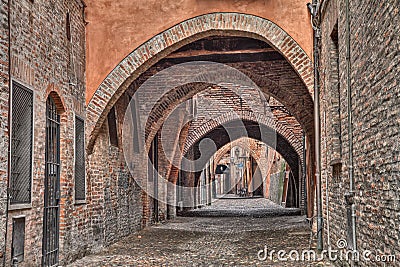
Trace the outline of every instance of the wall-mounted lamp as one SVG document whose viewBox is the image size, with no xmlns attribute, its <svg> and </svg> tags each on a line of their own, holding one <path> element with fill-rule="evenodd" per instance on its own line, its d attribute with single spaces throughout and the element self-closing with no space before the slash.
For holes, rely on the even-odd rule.
<svg viewBox="0 0 400 267">
<path fill-rule="evenodd" d="M 315 11 L 316 9 L 314 5 L 310 3 L 307 3 L 307 8 L 308 8 L 311 15 L 314 16 L 315 16 Z"/>
<path fill-rule="evenodd" d="M 319 25 L 318 18 L 320 5 L 318 1 L 314 0 L 311 2 L 313 3 L 308 3 L 306 4 L 311 16 L 311 24 L 314 31 L 318 31 L 317 35 L 319 35 L 319 31 L 317 26 Z"/>
</svg>

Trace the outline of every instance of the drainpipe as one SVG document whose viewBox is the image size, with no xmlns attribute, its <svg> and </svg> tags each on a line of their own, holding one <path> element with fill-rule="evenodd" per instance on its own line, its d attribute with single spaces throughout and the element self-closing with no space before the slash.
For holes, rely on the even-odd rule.
<svg viewBox="0 0 400 267">
<path fill-rule="evenodd" d="M 158 178 L 158 172 L 159 168 L 158 163 L 159 165 L 158 158 L 158 151 L 159 147 L 158 142 L 159 134 L 157 133 L 153 141 L 153 152 L 152 150 L 153 156 L 152 154 L 153 160 L 153 182 L 154 198 L 153 203 L 154 215 L 155 223 L 159 222 L 159 195 L 158 185 L 159 187 Z"/>
<path fill-rule="evenodd" d="M 349 147 L 349 184 L 350 182 L 349 191 L 345 195 L 346 203 L 351 211 L 351 233 L 352 249 L 353 251 L 357 250 L 356 229 L 356 209 L 354 201 L 354 197 L 355 193 L 354 188 L 354 173 L 353 150 L 353 137 L 352 114 L 352 102 L 351 79 L 351 60 L 350 31 L 350 11 L 349 0 L 346 0 L 345 4 L 346 26 L 346 63 L 347 95 L 347 101 L 348 123 L 348 131 L 349 139 L 348 137 Z"/>
<path fill-rule="evenodd" d="M 325 177 L 325 181 L 326 189 L 325 193 L 326 199 L 326 223 L 327 241 L 328 251 L 332 250 L 331 249 L 330 236 L 330 222 L 329 203 L 329 181 L 327 172 L 325 171 L 324 175 Z M 325 138 L 324 146 L 325 150 L 326 152 L 327 150 L 327 139 Z M 324 112 L 324 125 L 326 125 L 326 112 Z M 328 160 L 326 156 L 325 159 L 325 166 L 328 166 Z M 326 137 L 327 135 L 327 131 L 325 126 L 324 133 Z"/>
<path fill-rule="evenodd" d="M 320 103 L 319 94 L 320 96 L 319 87 L 319 45 L 321 37 L 320 24 L 319 17 L 319 10 L 320 4 L 318 0 L 313 0 L 312 3 L 308 3 L 307 6 L 311 14 L 311 24 L 314 32 L 313 33 L 314 38 L 313 42 L 313 46 L 314 54 L 313 52 L 314 70 L 314 114 L 315 136 L 315 146 L 316 168 L 315 174 L 316 178 L 316 190 L 317 212 L 317 250 L 322 252 L 323 248 L 323 227 L 322 204 L 321 174 L 321 158 L 320 153 L 321 149 L 320 144 Z"/>
<path fill-rule="evenodd" d="M 303 178 L 303 186 L 304 190 L 303 194 L 304 206 L 304 211 L 307 217 L 307 211 L 308 206 L 307 203 L 307 180 L 306 182 L 307 176 L 306 172 L 307 170 L 306 159 L 307 155 L 306 146 L 306 136 L 304 131 L 303 134 L 303 161 L 302 172 Z"/>
</svg>

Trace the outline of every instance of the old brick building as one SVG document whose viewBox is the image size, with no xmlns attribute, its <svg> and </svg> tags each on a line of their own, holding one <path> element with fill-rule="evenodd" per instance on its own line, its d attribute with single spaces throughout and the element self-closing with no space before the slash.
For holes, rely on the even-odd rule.
<svg viewBox="0 0 400 267">
<path fill-rule="evenodd" d="M 41 265 L 43 253 L 46 264 L 57 261 L 59 251 L 74 251 L 77 256 L 80 252 L 70 235 L 73 230 L 80 232 L 82 245 L 88 233 L 78 230 L 85 222 L 85 207 L 77 203 L 84 198 L 75 194 L 74 175 L 74 164 L 85 166 L 83 161 L 79 163 L 74 151 L 74 144 L 79 137 L 83 140 L 83 129 L 74 131 L 76 125 L 85 119 L 85 23 L 83 15 L 84 4 L 80 1 L 2 1 L 1 12 L 1 23 L 2 104 L 2 159 L 1 214 L 2 218 L 1 251 L 2 264 L 10 265 L 12 257 L 29 265 Z M 59 253 L 60 259 L 69 259 L 65 253 Z M 47 236 L 43 236 L 43 228 L 48 230 Z M 73 216 L 73 214 L 81 214 L 81 219 Z M 7 151 L 11 151 L 6 162 L 3 158 L 7 158 Z"/>
<path fill-rule="evenodd" d="M 400 256 L 399 245 L 399 189 L 398 185 L 400 168 L 399 159 L 400 148 L 399 144 L 400 114 L 399 98 L 400 42 L 399 11 L 400 1 L 394 0 L 382 2 L 368 1 L 357 2 L 351 1 L 346 8 L 346 1 L 324 1 L 321 7 L 320 76 L 321 93 L 322 167 L 323 195 L 326 244 L 334 246 L 339 239 L 347 238 L 350 247 L 356 248 L 361 252 L 365 250 L 373 250 L 372 261 L 376 255 L 384 254 Z M 352 232 L 351 203 L 346 203 L 345 194 L 351 194 L 351 184 L 349 172 L 353 172 L 353 189 L 355 209 L 355 236 Z M 368 262 L 362 259 L 360 266 L 378 266 L 376 262 Z M 349 127 L 351 127 L 352 139 L 349 140 Z M 349 125 L 349 110 L 353 119 Z"/>
<path fill-rule="evenodd" d="M 218 1 L 212 5 L 203 1 L 55 0 L 2 0 L 0 10 L 0 200 L 0 265 L 37 266 L 65 265 L 110 245 L 152 224 L 172 218 L 183 208 L 192 209 L 202 204 L 200 187 L 206 188 L 207 202 L 211 197 L 215 166 L 226 153 L 235 161 L 231 148 L 237 146 L 249 151 L 240 156 L 255 158 L 263 176 L 263 195 L 280 204 L 298 208 L 315 224 L 323 219 L 323 247 L 335 249 L 338 240 L 347 239 L 350 249 L 376 249 L 375 253 L 399 255 L 399 131 L 400 126 L 399 83 L 399 1 L 355 1 L 336 0 L 313 1 L 312 18 L 304 0 L 250 1 Z M 362 266 L 376 266 L 363 260 Z"/>
</svg>

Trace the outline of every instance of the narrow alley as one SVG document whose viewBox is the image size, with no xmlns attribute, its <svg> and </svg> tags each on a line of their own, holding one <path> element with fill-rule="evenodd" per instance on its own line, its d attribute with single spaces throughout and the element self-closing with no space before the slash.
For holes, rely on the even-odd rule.
<svg viewBox="0 0 400 267">
<path fill-rule="evenodd" d="M 264 253 L 260 254 L 260 259 L 258 253 L 267 246 L 268 250 L 284 250 L 288 252 L 293 249 L 300 250 L 309 250 L 310 230 L 304 216 L 293 215 L 289 216 L 288 211 L 276 204 L 263 198 L 255 198 L 245 199 L 232 198 L 217 200 L 210 206 L 195 210 L 189 217 L 178 217 L 165 224 L 161 223 L 129 236 L 106 249 L 77 261 L 69 267 L 94 266 L 215 266 L 306 266 L 330 266 L 326 263 L 317 261 L 299 262 L 288 260 L 287 262 L 279 261 L 277 254 L 271 259 L 263 259 Z M 270 214 L 260 218 L 260 214 Z"/>
<path fill-rule="evenodd" d="M 400 266 L 400 0 L 162 0 L 0 0 L 0 267 L 117 266 L 168 266 L 173 267 L 208 266 L 299 266 L 377 267 Z"/>
</svg>

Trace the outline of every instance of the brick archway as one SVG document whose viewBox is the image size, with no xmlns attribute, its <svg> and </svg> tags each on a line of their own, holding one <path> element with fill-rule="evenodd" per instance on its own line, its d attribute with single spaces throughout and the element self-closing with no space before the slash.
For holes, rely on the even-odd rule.
<svg viewBox="0 0 400 267">
<path fill-rule="evenodd" d="M 303 49 L 297 44 L 295 40 L 276 24 L 266 19 L 252 15 L 237 13 L 212 13 L 199 16 L 182 22 L 154 37 L 136 49 L 115 67 L 115 68 L 100 85 L 88 104 L 87 111 L 87 133 L 89 136 L 88 148 L 93 145 L 100 128 L 104 121 L 110 109 L 126 89 L 132 81 L 158 61 L 170 53 L 186 44 L 205 37 L 215 35 L 224 35 L 250 37 L 262 40 L 268 43 L 284 56 L 302 80 L 310 93 L 312 98 L 313 85 L 312 62 Z"/>
<path fill-rule="evenodd" d="M 230 119 L 216 126 L 211 127 L 198 138 L 190 142 L 191 146 L 185 146 L 185 150 L 183 154 L 185 158 L 194 159 L 199 159 L 201 154 L 199 146 L 203 138 L 212 139 L 216 147 L 217 151 L 225 145 L 243 137 L 247 137 L 264 142 L 269 146 L 274 148 L 283 157 L 298 178 L 299 166 L 301 159 L 293 145 L 283 136 L 278 132 L 276 132 L 276 140 L 263 139 L 262 137 L 263 133 L 273 131 L 275 130 L 270 128 L 271 124 L 265 124 L 260 121 L 256 121 L 252 119 L 245 119 L 241 120 L 236 118 L 237 119 Z M 225 130 L 234 127 L 244 127 L 246 131 L 246 136 L 229 136 Z M 204 163 L 206 163 L 204 160 L 208 160 L 208 158 L 203 158 Z M 197 164 L 203 164 L 201 161 Z"/>
<path fill-rule="evenodd" d="M 262 125 L 276 131 L 277 136 L 282 137 L 285 141 L 293 150 L 296 154 L 296 156 L 302 160 L 302 141 L 297 138 L 294 134 L 278 121 L 276 121 L 272 118 L 253 113 L 253 112 L 246 111 L 239 115 L 239 117 L 242 121 L 246 121 L 257 122 Z M 225 116 L 217 117 L 215 120 L 211 120 L 197 128 L 193 133 L 187 137 L 185 145 L 183 152 L 184 156 L 188 152 L 190 148 L 201 140 L 206 134 L 210 132 L 214 129 L 222 126 L 231 122 L 238 120 L 238 114 L 234 113 L 230 114 L 226 114 Z"/>
<path fill-rule="evenodd" d="M 249 152 L 252 157 L 258 162 L 260 161 L 261 156 L 257 154 L 256 153 L 252 148 L 251 145 L 252 143 L 257 142 L 257 140 L 249 138 L 241 138 L 243 139 L 238 139 L 232 142 L 225 145 L 217 151 L 214 155 L 214 162 L 217 164 L 221 161 L 222 157 L 231 150 L 232 147 L 237 146 L 238 146 L 245 150 Z"/>
<path fill-rule="evenodd" d="M 213 128 L 206 133 L 195 143 L 189 148 L 185 156 L 187 158 L 196 160 L 200 159 L 201 153 L 200 143 L 203 138 L 213 140 L 216 146 L 217 151 L 226 145 L 235 141 L 243 137 L 244 136 L 234 136 L 231 139 L 226 133 L 226 129 L 243 125 L 246 129 L 247 135 L 246 137 L 264 142 L 271 147 L 270 140 L 263 140 L 260 137 L 260 133 L 266 132 L 270 130 L 268 125 L 250 120 L 244 120 L 241 122 L 238 120 L 232 120 Z M 302 177 L 300 177 L 300 158 L 299 156 L 289 142 L 281 135 L 277 132 L 276 148 L 274 148 L 285 160 L 289 165 L 294 177 L 296 184 L 299 185 L 297 193 L 299 194 L 303 191 L 303 184 Z M 190 177 L 186 182 L 186 186 L 193 187 L 199 177 L 201 172 L 194 172 L 194 176 Z M 204 159 L 199 164 L 205 167 L 206 163 Z M 253 126 L 260 127 L 257 129 Z"/>
<path fill-rule="evenodd" d="M 185 154 L 189 148 L 201 138 L 202 133 L 206 133 L 212 129 L 230 121 L 237 119 L 256 121 L 264 124 L 273 129 L 278 133 L 286 138 L 293 147 L 301 159 L 303 154 L 302 142 L 285 122 L 283 122 L 274 117 L 267 116 L 261 113 L 257 113 L 247 109 L 246 111 L 225 113 L 210 120 L 192 129 L 192 134 L 189 134 L 186 138 L 185 146 L 183 148 L 183 154 Z M 198 83 L 194 84 L 187 84 L 183 86 L 177 87 L 167 93 L 166 95 L 162 96 L 156 106 L 154 106 L 147 122 L 145 130 L 146 135 L 145 142 L 147 151 L 150 147 L 150 144 L 156 134 L 161 128 L 166 119 L 170 115 L 172 111 L 179 103 L 184 102 L 189 99 L 194 95 L 207 91 L 211 86 L 215 86 L 217 85 L 206 83 Z M 248 96 L 247 98 L 252 98 L 252 96 Z M 250 99 L 245 100 L 249 101 Z"/>
<path fill-rule="evenodd" d="M 60 114 L 63 114 L 66 110 L 66 106 L 64 100 L 60 95 L 60 90 L 52 84 L 53 85 L 48 86 L 48 87 L 46 91 L 46 100 L 49 96 L 52 97 L 54 102 L 55 102 L 57 110 Z"/>
</svg>

